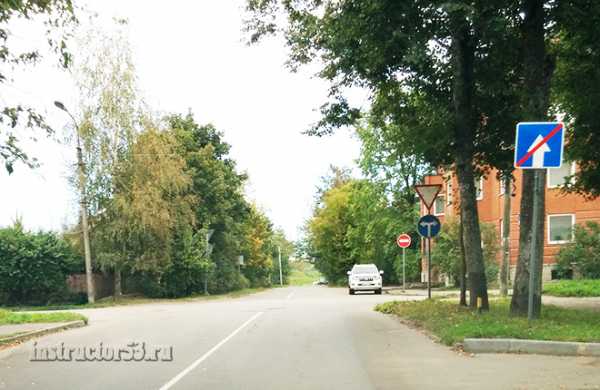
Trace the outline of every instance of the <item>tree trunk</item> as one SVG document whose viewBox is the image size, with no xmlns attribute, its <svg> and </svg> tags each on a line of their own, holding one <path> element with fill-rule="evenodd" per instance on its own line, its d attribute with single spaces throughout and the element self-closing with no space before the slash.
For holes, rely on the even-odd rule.
<svg viewBox="0 0 600 390">
<path fill-rule="evenodd" d="M 121 295 L 122 297 L 122 279 L 121 277 L 122 275 L 120 267 L 115 267 L 113 276 L 114 280 L 113 279 L 114 284 L 113 295 L 115 299 L 120 297 Z"/>
<path fill-rule="evenodd" d="M 481 245 L 481 234 L 479 224 L 473 163 L 475 116 L 472 109 L 474 48 L 469 23 L 464 15 L 454 16 L 452 31 L 452 56 L 454 81 L 453 86 L 453 104 L 456 123 L 455 130 L 455 153 L 456 171 L 459 188 L 464 246 L 466 260 L 469 289 L 469 307 L 489 310 L 486 278 Z"/>
<path fill-rule="evenodd" d="M 555 68 L 554 58 L 546 54 L 544 25 L 545 21 L 544 0 L 525 0 L 523 6 L 525 14 L 522 30 L 524 83 L 524 89 L 526 93 L 523 116 L 523 121 L 542 121 L 546 119 L 549 103 L 549 94 L 550 82 Z M 520 209 L 519 253 L 510 312 L 515 315 L 527 315 L 528 309 L 529 280 L 532 233 L 533 223 L 538 225 L 536 244 L 539 249 L 536 261 L 539 274 L 537 280 L 540 288 L 536 287 L 534 294 L 533 311 L 536 318 L 541 312 L 541 269 L 543 269 L 543 255 L 545 208 L 545 171 L 539 172 L 539 188 L 538 217 L 537 221 L 533 221 L 534 170 L 523 170 L 522 193 Z"/>
<path fill-rule="evenodd" d="M 508 290 L 510 270 L 510 229 L 511 207 L 511 179 L 510 174 L 506 173 L 504 176 L 504 191 L 503 208 L 502 231 L 502 261 L 500 273 L 500 294 L 505 297 L 508 295 Z"/>
<path fill-rule="evenodd" d="M 459 306 L 467 306 L 466 297 L 467 282 L 466 277 L 466 259 L 464 245 L 464 230 L 462 224 L 462 214 L 460 218 L 459 232 L 461 261 L 460 272 L 460 295 Z"/>
</svg>

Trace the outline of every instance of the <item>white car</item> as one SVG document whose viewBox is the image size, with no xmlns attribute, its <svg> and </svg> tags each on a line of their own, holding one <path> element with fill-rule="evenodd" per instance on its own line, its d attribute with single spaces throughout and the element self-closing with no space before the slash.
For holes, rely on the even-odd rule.
<svg viewBox="0 0 600 390">
<path fill-rule="evenodd" d="M 352 269 L 353 270 L 347 272 L 348 276 L 348 280 L 349 294 L 353 296 L 356 291 L 374 291 L 375 294 L 382 294 L 382 279 L 383 271 L 378 271 L 378 270 L 375 264 L 355 264 Z"/>
</svg>

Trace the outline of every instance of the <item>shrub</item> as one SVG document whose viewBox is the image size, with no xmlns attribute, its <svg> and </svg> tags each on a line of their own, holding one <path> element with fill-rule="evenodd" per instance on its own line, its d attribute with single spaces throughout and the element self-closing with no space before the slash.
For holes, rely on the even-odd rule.
<svg viewBox="0 0 600 390">
<path fill-rule="evenodd" d="M 438 237 L 435 238 L 432 244 L 432 266 L 438 266 L 441 272 L 449 276 L 457 285 L 460 276 L 461 254 L 460 248 L 459 225 L 459 221 L 452 219 L 448 219 Z M 498 239 L 494 225 L 489 223 L 480 223 L 483 245 L 482 245 L 486 276 L 488 283 L 493 283 L 497 280 L 499 269 L 496 257 L 499 249 Z"/>
<path fill-rule="evenodd" d="M 23 304 L 40 305 L 66 301 L 69 297 L 66 280 L 67 275 L 80 267 L 81 260 L 70 245 L 65 241 L 52 233 L 44 232 L 33 233 L 24 231 L 20 224 L 0 230 L 0 292 L 0 304 Z"/>
<path fill-rule="evenodd" d="M 592 221 L 588 221 L 583 225 L 579 224 L 574 227 L 574 241 L 562 247 L 557 255 L 558 271 L 563 274 L 575 264 L 577 269 L 585 279 L 596 279 L 600 278 L 600 224 Z"/>
</svg>

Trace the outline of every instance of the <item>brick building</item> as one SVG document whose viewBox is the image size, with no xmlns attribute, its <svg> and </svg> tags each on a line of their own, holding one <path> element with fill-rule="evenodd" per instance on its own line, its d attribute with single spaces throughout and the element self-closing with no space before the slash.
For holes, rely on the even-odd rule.
<svg viewBox="0 0 600 390">
<path fill-rule="evenodd" d="M 544 263 L 543 280 L 550 280 L 552 276 L 552 269 L 556 262 L 555 258 L 560 246 L 572 240 L 572 230 L 574 225 L 591 220 L 600 222 L 600 199 L 590 201 L 579 195 L 562 193 L 558 187 L 565 182 L 565 178 L 574 172 L 575 164 L 569 164 L 565 163 L 561 169 L 549 169 L 547 175 L 544 238 Z M 492 171 L 485 177 L 481 178 L 476 182 L 478 211 L 480 221 L 493 224 L 496 228 L 498 239 L 502 238 L 502 228 L 504 189 L 501 181 L 496 178 L 497 171 Z M 458 196 L 456 176 L 439 170 L 437 175 L 432 175 L 424 177 L 424 184 L 442 184 L 442 189 L 435 202 L 432 211 L 442 222 L 449 217 L 457 215 L 456 200 Z M 512 281 L 517 261 L 519 240 L 519 215 L 521 192 L 521 170 L 516 170 L 512 193 L 510 229 L 510 254 L 511 276 Z M 423 262 L 422 280 L 426 282 L 426 262 Z M 427 214 L 425 207 L 421 206 L 421 215 Z M 498 261 L 501 261 L 501 250 L 498 254 Z M 438 279 L 434 272 L 431 280 Z"/>
</svg>

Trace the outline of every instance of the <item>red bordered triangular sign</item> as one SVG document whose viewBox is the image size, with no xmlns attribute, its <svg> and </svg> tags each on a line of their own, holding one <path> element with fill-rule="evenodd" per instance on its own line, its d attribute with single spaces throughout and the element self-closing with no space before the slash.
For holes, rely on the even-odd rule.
<svg viewBox="0 0 600 390">
<path fill-rule="evenodd" d="M 427 209 L 430 210 L 437 196 L 440 192 L 442 188 L 442 184 L 426 184 L 422 185 L 415 185 L 415 189 L 417 193 Z"/>
</svg>

